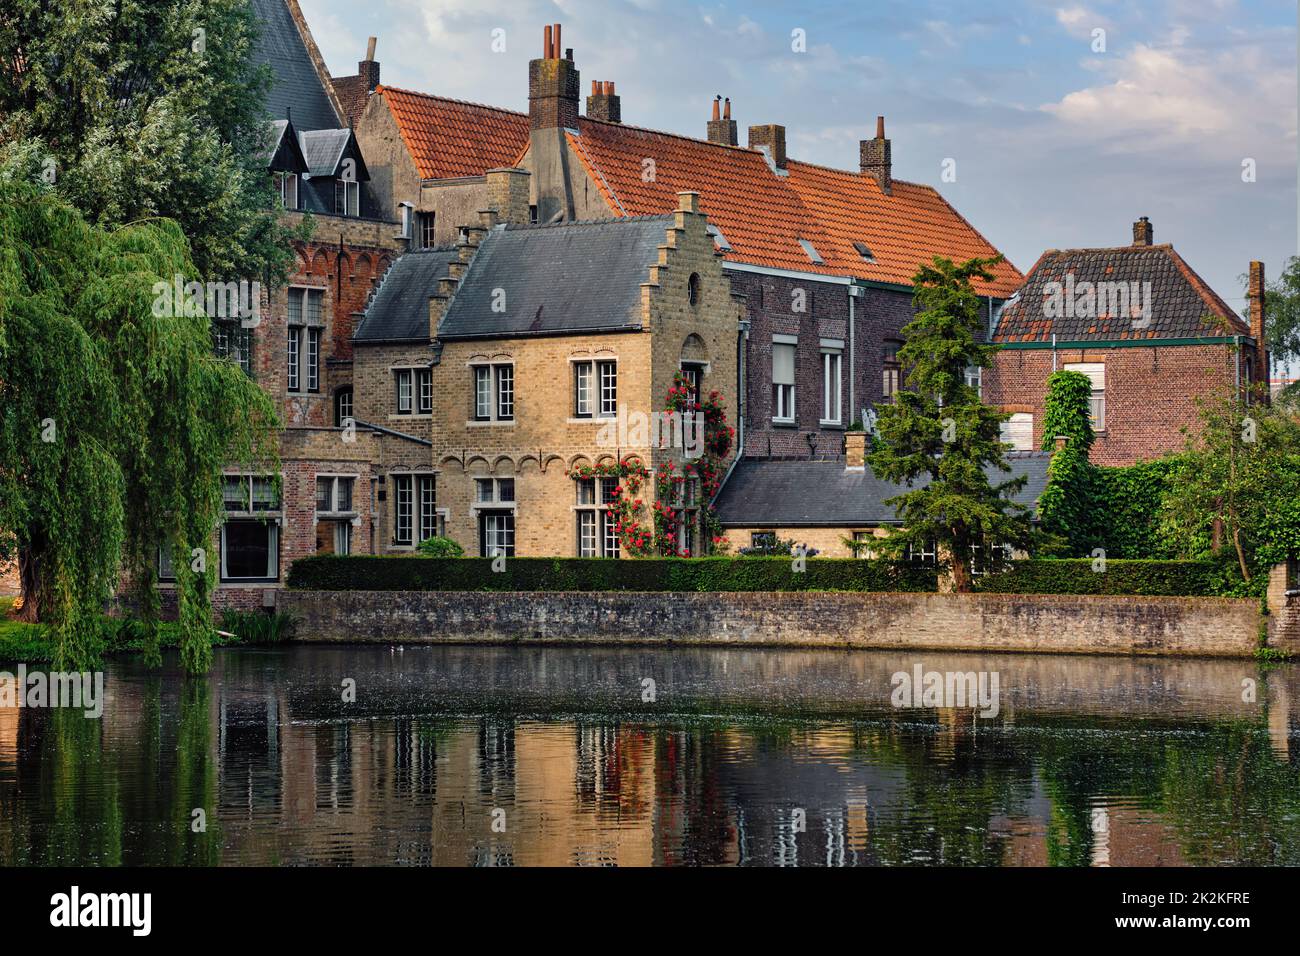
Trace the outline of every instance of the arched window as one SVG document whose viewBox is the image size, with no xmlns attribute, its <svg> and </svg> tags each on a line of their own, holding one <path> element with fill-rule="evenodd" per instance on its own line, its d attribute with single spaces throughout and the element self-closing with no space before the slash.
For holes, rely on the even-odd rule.
<svg viewBox="0 0 1300 956">
<path fill-rule="evenodd" d="M 701 280 L 698 273 L 692 273 L 688 280 L 688 302 L 693 306 L 698 304 L 700 298 L 701 286 Z"/>
<path fill-rule="evenodd" d="M 353 407 L 353 386 L 342 386 L 336 391 L 334 401 L 334 422 L 336 427 L 343 427 L 345 419 L 354 418 Z"/>
</svg>

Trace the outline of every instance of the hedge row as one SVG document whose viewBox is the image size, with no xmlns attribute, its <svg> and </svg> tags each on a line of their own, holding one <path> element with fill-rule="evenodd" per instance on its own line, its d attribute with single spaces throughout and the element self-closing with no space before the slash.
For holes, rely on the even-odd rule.
<svg viewBox="0 0 1300 956">
<path fill-rule="evenodd" d="M 295 560 L 287 581 L 290 588 L 312 590 L 601 591 L 673 591 L 696 592 L 725 591 L 933 591 L 936 587 L 936 571 L 885 560 L 807 559 L 804 573 L 794 573 L 791 558 L 746 558 L 650 559 L 624 560 L 565 558 L 511 558 L 505 560 L 503 572 L 493 572 L 491 559 L 321 555 Z"/>
<path fill-rule="evenodd" d="M 1225 593 L 1225 577 L 1221 564 L 1208 561 L 1107 560 L 1102 571 L 1092 559 L 1046 559 L 1016 561 L 1008 571 L 976 579 L 976 589 L 986 592 L 1037 594 L 1084 594 L 1182 596 L 1207 596 Z"/>
</svg>

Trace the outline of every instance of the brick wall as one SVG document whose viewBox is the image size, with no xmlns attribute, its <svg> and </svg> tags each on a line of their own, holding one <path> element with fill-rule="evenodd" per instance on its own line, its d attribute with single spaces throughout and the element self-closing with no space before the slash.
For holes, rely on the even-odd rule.
<svg viewBox="0 0 1300 956">
<path fill-rule="evenodd" d="M 1095 464 L 1117 466 L 1157 458 L 1185 447 L 1181 428 L 1199 428 L 1198 402 L 1234 386 L 1236 356 L 1231 346 L 1225 344 L 1058 350 L 1055 357 L 1058 369 L 1068 363 L 1097 362 L 1105 363 L 1105 430 L 1097 436 L 1090 458 Z M 984 400 L 1008 411 L 1033 413 L 1035 448 L 1043 447 L 1042 423 L 1048 377 L 1054 368 L 1051 349 L 1003 349 L 997 354 L 994 366 L 984 372 Z"/>
<path fill-rule="evenodd" d="M 604 643 L 821 646 L 828 647 L 1221 656 L 1250 658 L 1255 650 L 1260 618 L 1257 601 L 1246 599 L 977 594 L 825 593 L 634 593 L 334 592 L 284 591 L 280 603 L 301 619 L 298 636 L 315 641 L 431 643 L 449 642 Z"/>
<path fill-rule="evenodd" d="M 741 548 L 752 547 L 753 535 L 758 532 L 774 532 L 779 540 L 790 540 L 798 545 L 817 550 L 820 557 L 848 558 L 854 557 L 853 550 L 844 542 L 853 540 L 854 532 L 867 532 L 880 538 L 888 533 L 885 528 L 845 527 L 804 527 L 784 528 L 779 526 L 769 525 L 746 528 L 729 528 L 725 530 L 724 537 L 734 554 Z"/>
</svg>

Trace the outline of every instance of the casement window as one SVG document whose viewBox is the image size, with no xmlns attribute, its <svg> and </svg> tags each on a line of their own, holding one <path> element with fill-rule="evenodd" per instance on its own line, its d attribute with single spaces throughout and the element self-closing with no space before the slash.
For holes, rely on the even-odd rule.
<svg viewBox="0 0 1300 956">
<path fill-rule="evenodd" d="M 286 379 L 287 389 L 292 392 L 305 391 L 318 393 L 320 386 L 320 375 L 323 289 L 289 288 L 288 293 L 288 335 L 286 359 Z"/>
<path fill-rule="evenodd" d="M 474 421 L 513 421 L 515 413 L 514 368 L 512 364 L 472 365 L 474 412 Z"/>
<path fill-rule="evenodd" d="M 775 548 L 777 541 L 776 531 L 756 531 L 751 533 L 751 548 L 757 550 L 769 553 Z"/>
<path fill-rule="evenodd" d="M 281 501 L 276 477 L 261 475 L 240 474 L 223 476 L 223 501 L 225 517 L 221 527 L 220 544 L 221 551 L 220 574 L 222 581 L 276 581 L 279 575 L 279 524 L 270 514 L 281 510 Z"/>
<path fill-rule="evenodd" d="M 620 554 L 620 540 L 617 530 L 617 514 L 610 509 L 617 504 L 617 495 L 615 491 L 619 486 L 619 478 L 589 478 L 575 481 L 577 498 L 576 515 L 577 539 L 577 553 L 579 557 L 595 557 L 618 558 Z"/>
<path fill-rule="evenodd" d="M 158 549 L 157 572 L 158 581 L 168 583 L 175 582 L 176 578 L 170 546 L 162 546 Z"/>
<path fill-rule="evenodd" d="M 274 175 L 275 184 L 283 210 L 295 210 L 299 209 L 298 200 L 298 176 L 293 173 L 281 172 Z"/>
<path fill-rule="evenodd" d="M 360 183 L 356 181 L 349 181 L 341 179 L 335 179 L 335 215 L 347 217 L 360 217 Z"/>
<path fill-rule="evenodd" d="M 225 322 L 214 322 L 212 326 L 214 353 L 219 357 L 227 359 L 238 364 L 245 373 L 252 377 L 251 351 L 252 347 L 252 329 L 243 328 L 240 324 Z"/>
<path fill-rule="evenodd" d="M 490 558 L 503 557 L 513 557 L 515 553 L 515 534 L 514 513 L 507 511 L 486 511 L 479 514 L 480 552 L 481 556 Z"/>
<path fill-rule="evenodd" d="M 514 504 L 515 500 L 515 482 L 513 478 L 475 478 L 475 501 L 477 505 Z"/>
<path fill-rule="evenodd" d="M 792 424 L 795 420 L 795 364 L 796 346 L 792 336 L 777 336 L 772 347 L 772 370 L 773 392 L 772 418 L 774 422 Z"/>
<path fill-rule="evenodd" d="M 442 522 L 436 504 L 436 477 L 431 475 L 398 474 L 392 476 L 393 498 L 393 545 L 401 547 L 411 547 L 428 538 L 441 534 Z"/>
<path fill-rule="evenodd" d="M 353 408 L 353 399 L 354 395 L 352 386 L 345 386 L 338 389 L 335 395 L 335 410 L 334 419 L 336 427 L 342 427 L 350 420 L 354 419 Z"/>
<path fill-rule="evenodd" d="M 843 343 L 824 339 L 821 351 L 822 375 L 822 399 L 821 424 L 832 425 L 842 424 L 842 365 Z"/>
<path fill-rule="evenodd" d="M 870 531 L 858 530 L 852 532 L 852 536 L 854 557 L 865 560 L 876 558 L 875 550 L 870 546 L 875 539 L 875 535 Z"/>
<path fill-rule="evenodd" d="M 985 576 L 1001 569 L 1004 562 L 1009 561 L 1013 553 L 1013 549 L 1008 545 L 996 545 L 991 548 L 981 544 L 972 544 L 971 549 L 971 572 L 973 577 Z"/>
<path fill-rule="evenodd" d="M 417 238 L 420 248 L 428 249 L 435 248 L 435 237 L 436 217 L 434 212 L 421 212 L 416 215 L 416 221 L 418 232 Z"/>
<path fill-rule="evenodd" d="M 683 481 L 674 483 L 674 494 L 672 505 L 677 526 L 677 538 L 676 545 L 678 554 L 689 556 L 697 556 L 697 546 L 699 511 L 699 487 L 697 478 L 689 477 Z"/>
<path fill-rule="evenodd" d="M 975 390 L 978 395 L 982 397 L 982 368 L 978 366 L 968 366 L 965 371 L 965 384 Z"/>
<path fill-rule="evenodd" d="M 1101 432 L 1106 431 L 1105 398 L 1105 363 L 1068 363 L 1063 366 L 1064 370 L 1078 372 L 1088 377 L 1092 386 L 1090 401 L 1090 417 L 1094 431 Z"/>
<path fill-rule="evenodd" d="M 602 417 L 615 417 L 617 413 L 617 365 L 615 361 L 573 362 L 574 376 L 574 416 L 579 418 Z"/>
<path fill-rule="evenodd" d="M 354 499 L 355 476 L 316 476 L 316 510 L 318 514 L 355 514 Z"/>
<path fill-rule="evenodd" d="M 427 415 L 432 413 L 432 373 L 430 368 L 404 368 L 394 370 L 396 402 L 396 414 L 401 415 Z"/>
<path fill-rule="evenodd" d="M 692 405 L 698 405 L 702 400 L 702 386 L 705 368 L 701 363 L 693 363 L 683 362 L 680 367 L 682 375 L 689 391 L 688 402 Z"/>
<path fill-rule="evenodd" d="M 937 565 L 938 553 L 936 541 L 932 540 L 922 545 L 909 545 L 905 547 L 902 557 L 904 561 L 926 567 L 933 567 Z"/>
<path fill-rule="evenodd" d="M 887 340 L 883 347 L 883 368 L 882 395 L 885 400 L 891 401 L 901 388 L 901 364 L 898 351 L 902 348 L 903 342 L 895 340 Z"/>
<path fill-rule="evenodd" d="M 1011 450 L 1020 451 L 1033 451 L 1033 439 L 1034 417 L 1031 413 L 1013 413 L 1007 421 L 1001 423 L 1000 430 L 1002 443 L 1010 446 Z"/>
</svg>

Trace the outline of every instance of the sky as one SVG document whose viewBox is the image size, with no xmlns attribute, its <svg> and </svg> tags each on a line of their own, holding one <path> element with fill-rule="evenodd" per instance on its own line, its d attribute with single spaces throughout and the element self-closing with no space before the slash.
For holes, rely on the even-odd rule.
<svg viewBox="0 0 1300 956">
<path fill-rule="evenodd" d="M 541 54 L 543 24 L 559 22 L 581 75 L 584 101 L 592 80 L 615 80 L 625 123 L 703 138 L 714 95 L 730 96 L 743 145 L 748 125 L 783 123 L 792 158 L 856 170 L 859 140 L 873 136 L 877 114 L 885 115 L 896 178 L 933 185 L 1023 272 L 1047 249 L 1128 245 L 1134 219 L 1150 216 L 1157 242 L 1170 242 L 1233 308 L 1244 308 L 1243 279 L 1249 260 L 1262 259 L 1272 279 L 1298 251 L 1297 182 L 1297 8 L 1295 0 L 1096 0 L 1084 3 L 1031 0 L 880 0 L 720 3 L 661 0 L 299 0 L 331 73 L 354 74 L 369 35 L 376 35 L 383 83 L 523 111 L 527 109 L 527 61 Z"/>
</svg>

